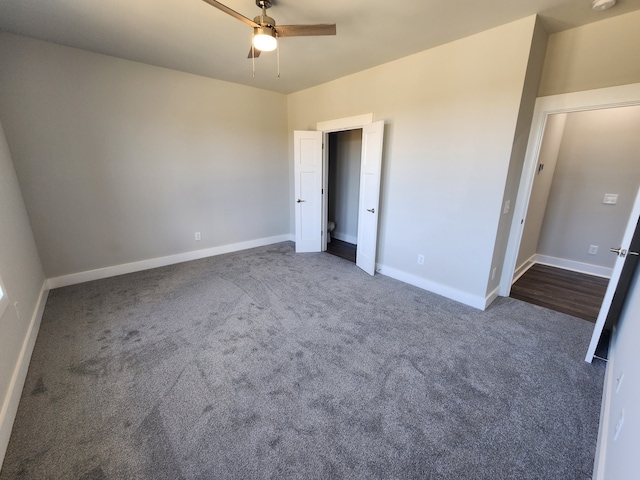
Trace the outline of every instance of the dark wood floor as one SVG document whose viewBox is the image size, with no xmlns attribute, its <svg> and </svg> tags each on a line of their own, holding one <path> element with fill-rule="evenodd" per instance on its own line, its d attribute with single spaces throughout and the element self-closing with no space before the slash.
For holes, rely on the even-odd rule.
<svg viewBox="0 0 640 480">
<path fill-rule="evenodd" d="M 535 264 L 512 286 L 511 297 L 590 321 L 595 323 L 608 283 L 608 279 L 575 272 L 539 264 Z"/>
<path fill-rule="evenodd" d="M 329 253 L 340 257 L 355 263 L 356 259 L 356 250 L 357 246 L 334 238 L 332 238 L 330 242 L 327 243 L 327 253 Z"/>
</svg>

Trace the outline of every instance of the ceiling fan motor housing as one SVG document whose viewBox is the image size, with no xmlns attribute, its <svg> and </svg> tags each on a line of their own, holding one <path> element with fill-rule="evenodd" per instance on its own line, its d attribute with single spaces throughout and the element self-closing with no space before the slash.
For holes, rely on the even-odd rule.
<svg viewBox="0 0 640 480">
<path fill-rule="evenodd" d="M 274 19 L 268 16 L 264 15 L 260 15 L 255 17 L 254 18 L 254 22 L 262 26 L 263 27 L 272 27 L 276 26 L 276 23 Z"/>
<path fill-rule="evenodd" d="M 277 36 L 275 30 L 270 26 L 260 26 L 262 27 L 258 27 L 254 28 L 254 35 L 265 35 L 275 37 Z"/>
</svg>

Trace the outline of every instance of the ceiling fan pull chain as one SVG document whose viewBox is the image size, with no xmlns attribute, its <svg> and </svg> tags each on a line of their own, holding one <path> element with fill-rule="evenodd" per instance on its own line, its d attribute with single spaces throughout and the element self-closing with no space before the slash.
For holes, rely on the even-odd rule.
<svg viewBox="0 0 640 480">
<path fill-rule="evenodd" d="M 277 76 L 279 80 L 280 78 L 280 65 L 279 46 L 279 41 L 276 47 L 277 63 Z M 277 38 L 277 34 L 276 32 L 276 36 Z"/>
<path fill-rule="evenodd" d="M 255 48 L 252 41 L 251 47 L 252 55 L 251 54 L 252 60 L 252 77 L 255 78 Z"/>
</svg>

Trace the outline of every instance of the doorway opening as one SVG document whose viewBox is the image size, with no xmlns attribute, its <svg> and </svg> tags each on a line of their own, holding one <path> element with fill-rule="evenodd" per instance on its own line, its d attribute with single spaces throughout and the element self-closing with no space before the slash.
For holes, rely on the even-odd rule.
<svg viewBox="0 0 640 480">
<path fill-rule="evenodd" d="M 328 181 L 328 138 L 331 133 L 344 131 L 361 130 L 361 147 L 356 244 L 356 266 L 370 275 L 374 276 L 376 269 L 377 235 L 378 229 L 380 187 L 384 128 L 384 121 L 380 120 L 373 122 L 373 113 L 358 116 L 318 123 L 315 131 L 294 131 L 294 176 L 295 230 L 296 253 L 327 251 L 327 229 L 329 218 L 327 199 Z"/>
<path fill-rule="evenodd" d="M 327 237 L 326 252 L 356 263 L 358 236 L 359 194 L 360 190 L 362 139 L 362 128 L 356 129 L 329 133 L 327 137 L 328 143 L 328 159 L 327 157 L 325 207 L 327 214 Z"/>
<path fill-rule="evenodd" d="M 640 148 L 636 125 L 640 125 L 640 105 L 553 114 L 548 116 L 542 140 L 520 247 L 511 296 L 519 299 L 578 317 L 595 323 L 602 304 L 616 258 L 608 249 L 621 243 L 640 179 L 640 165 L 636 160 L 636 153 Z"/>
<path fill-rule="evenodd" d="M 605 109 L 587 110 L 549 115 L 542 140 L 519 253 L 511 297 L 575 316 L 595 323 L 602 304 L 615 259 L 608 247 L 617 246 L 621 241 L 637 187 L 640 182 L 640 167 L 635 158 L 640 142 L 635 125 L 640 124 L 640 105 Z M 616 197 L 613 204 L 604 203 L 612 196 Z"/>
<path fill-rule="evenodd" d="M 640 106 L 626 106 L 612 108 L 594 109 L 552 114 L 547 117 L 531 189 L 514 275 L 516 279 L 533 264 L 541 264 L 609 279 L 615 258 L 609 252 L 609 248 L 620 242 L 629 216 L 640 179 L 640 165 L 636 160 L 636 153 L 640 147 L 640 137 L 636 134 L 640 120 Z"/>
<path fill-rule="evenodd" d="M 526 154 L 503 271 L 501 279 L 500 295 L 509 296 L 513 282 L 534 263 L 545 263 L 571 270 L 576 270 L 611 278 L 608 285 L 594 328 L 593 336 L 585 361 L 590 362 L 610 309 L 612 297 L 617 288 L 623 261 L 616 259 L 613 268 L 601 263 L 599 268 L 597 263 L 568 257 L 570 261 L 558 264 L 557 259 L 546 253 L 551 261 L 546 263 L 544 258 L 529 258 L 522 251 L 527 240 L 532 238 L 523 234 L 526 228 L 525 216 L 529 224 L 528 212 L 534 207 L 533 194 L 534 179 L 542 171 L 548 168 L 540 159 L 544 152 L 543 139 L 547 134 L 555 114 L 623 110 L 618 107 L 640 106 L 640 83 L 623 86 L 538 98 L 533 117 L 530 139 Z M 622 241 L 625 253 L 629 247 L 629 243 L 640 209 L 639 197 L 632 192 L 639 182 L 635 181 L 619 199 L 626 198 L 627 208 L 616 208 L 621 213 L 627 209 L 626 216 L 621 223 L 626 224 Z M 582 255 L 598 253 L 607 254 L 613 240 L 608 238 L 600 238 L 593 242 L 583 234 L 582 242 L 586 245 L 579 245 L 574 234 L 571 247 Z M 606 208 L 617 203 L 607 201 L 608 195 L 588 183 L 582 175 L 573 175 L 574 183 L 564 190 L 572 195 L 576 187 L 588 185 L 592 199 L 599 208 Z M 560 215 L 556 215 L 556 226 L 566 230 L 568 236 L 572 236 L 567 221 L 570 217 L 564 211 Z M 604 163 L 598 172 L 601 177 L 605 177 L 615 170 Z M 574 195 L 578 203 L 586 201 L 579 195 Z M 609 151 L 600 153 L 603 158 L 611 157 Z M 588 269 L 581 268 L 586 264 L 592 264 Z M 583 136 L 580 144 L 589 139 Z M 541 239 L 535 239 L 536 245 Z M 597 219 L 590 223 L 598 223 Z M 619 193 L 606 191 L 612 194 Z"/>
</svg>

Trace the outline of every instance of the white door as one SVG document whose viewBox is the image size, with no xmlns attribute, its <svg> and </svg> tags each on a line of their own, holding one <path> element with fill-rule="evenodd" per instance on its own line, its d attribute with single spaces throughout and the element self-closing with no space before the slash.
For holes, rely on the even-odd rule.
<svg viewBox="0 0 640 480">
<path fill-rule="evenodd" d="M 322 244 L 322 227 L 321 223 L 322 199 L 322 132 L 312 131 L 294 131 L 295 214 L 295 234 L 296 252 L 320 252 Z"/>
<path fill-rule="evenodd" d="M 377 238 L 377 231 L 379 211 L 379 200 L 384 122 L 380 121 L 363 126 L 359 205 L 356 265 L 371 275 L 374 275 L 375 269 Z"/>
<path fill-rule="evenodd" d="M 599 314 L 597 318 L 585 361 L 591 363 L 592 360 L 614 300 L 614 295 L 617 291 L 625 263 L 629 255 L 637 255 L 637 252 L 630 253 L 630 247 L 640 219 L 640 190 L 639 188 L 634 205 L 625 230 L 621 245 L 618 249 L 618 255 L 607 288 Z M 615 299 L 619 302 L 621 298 Z"/>
</svg>

